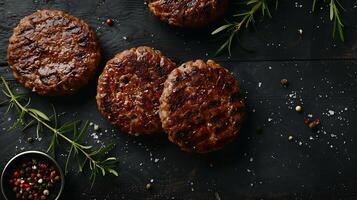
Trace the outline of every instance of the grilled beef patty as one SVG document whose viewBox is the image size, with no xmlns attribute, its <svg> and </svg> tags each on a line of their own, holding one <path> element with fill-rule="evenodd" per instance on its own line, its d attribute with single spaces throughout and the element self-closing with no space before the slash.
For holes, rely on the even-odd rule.
<svg viewBox="0 0 357 200">
<path fill-rule="evenodd" d="M 245 105 L 241 96 L 238 82 L 228 70 L 211 60 L 206 63 L 200 60 L 186 62 L 174 70 L 170 73 L 164 85 L 163 93 L 160 99 L 160 109 L 159 113 L 164 130 L 167 132 L 169 140 L 178 145 L 182 150 L 203 153 L 220 149 L 226 144 L 232 141 L 239 133 L 244 115 L 244 111 Z"/>
<path fill-rule="evenodd" d="M 41 95 L 55 96 L 68 95 L 73 93 L 83 86 L 87 84 L 94 75 L 98 66 L 100 58 L 100 51 L 94 33 L 85 22 L 75 17 L 58 10 L 41 10 L 23 18 L 15 29 L 13 34 L 9 41 L 8 52 L 8 62 L 12 69 L 14 77 L 24 86 Z"/>
<path fill-rule="evenodd" d="M 175 26 L 192 28 L 205 26 L 218 18 L 223 15 L 225 11 L 228 6 L 228 0 L 148 0 L 148 6 L 150 11 L 162 21 Z"/>
<path fill-rule="evenodd" d="M 106 66 L 98 81 L 97 94 L 97 102 L 99 110 L 106 119 L 126 133 L 134 135 L 147 134 L 162 132 L 161 122 L 158 114 L 159 104 L 159 99 L 163 89 L 163 84 L 169 73 L 177 66 L 171 60 L 162 55 L 160 51 L 147 47 L 139 47 L 123 51 L 107 62 Z"/>
</svg>

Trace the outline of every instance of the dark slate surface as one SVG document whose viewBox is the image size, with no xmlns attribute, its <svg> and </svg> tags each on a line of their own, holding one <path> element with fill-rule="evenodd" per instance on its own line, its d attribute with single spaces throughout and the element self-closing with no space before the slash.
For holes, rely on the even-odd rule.
<svg viewBox="0 0 357 200">
<path fill-rule="evenodd" d="M 280 6 L 273 19 L 259 23 L 256 31 L 246 31 L 241 36 L 244 45 L 255 52 L 249 53 L 235 47 L 231 59 L 224 55 L 215 59 L 221 64 L 231 70 L 240 81 L 247 100 L 248 108 L 248 116 L 240 137 L 221 151 L 204 155 L 187 154 L 179 150 L 167 140 L 164 134 L 150 137 L 131 137 L 120 133 L 102 118 L 96 108 L 95 97 L 95 81 L 72 97 L 60 98 L 48 98 L 30 94 L 36 107 L 50 113 L 50 103 L 54 104 L 59 113 L 64 113 L 62 121 L 77 119 L 88 119 L 102 128 L 98 133 L 99 139 L 95 139 L 92 126 L 87 141 L 98 146 L 102 143 L 116 142 L 116 147 L 112 153 L 120 159 L 120 177 L 99 178 L 91 191 L 87 173 L 78 174 L 73 170 L 67 175 L 64 199 L 219 199 L 274 199 L 357 199 L 357 189 L 356 101 L 357 93 L 357 21 L 357 0 L 342 1 L 347 11 L 344 15 L 348 26 L 346 33 L 346 43 L 335 42 L 331 38 L 331 25 L 328 21 L 328 9 L 319 4 L 317 13 L 310 14 L 311 1 L 280 1 Z M 101 66 L 110 58 L 123 49 L 139 45 L 149 45 L 159 49 L 179 63 L 186 60 L 200 58 L 207 59 L 220 43 L 208 34 L 215 26 L 202 30 L 191 31 L 175 29 L 161 23 L 149 14 L 142 0 L 36 1 L 0 0 L 0 70 L 0 74 L 10 80 L 13 89 L 24 90 L 12 81 L 12 76 L 8 68 L 6 58 L 7 41 L 16 25 L 22 17 L 42 8 L 52 8 L 61 9 L 81 18 L 96 30 L 104 55 Z M 27 138 L 34 135 L 34 131 L 7 133 L 6 130 L 17 116 L 13 113 L 1 115 L 0 128 L 0 168 L 2 169 L 8 160 L 17 153 L 27 150 L 46 150 L 49 137 L 45 132 L 42 136 L 42 140 L 31 144 L 27 144 Z M 317 131 L 311 131 L 303 122 L 305 117 L 310 114 L 321 119 L 322 124 Z M 109 27 L 102 23 L 108 16 L 115 20 L 114 27 Z M 286 77 L 290 83 L 288 88 L 282 88 L 279 81 Z M 296 113 L 293 108 L 300 103 L 304 109 L 303 113 Z M 145 185 L 152 180 L 153 189 L 149 191 L 145 190 Z M 58 153 L 58 159 L 63 162 L 65 151 Z M 263 133 L 256 134 L 257 127 L 263 127 Z M 302 38 L 297 32 L 300 27 L 303 31 Z M 5 108 L 1 107 L 0 112 L 4 114 Z M 289 141 L 288 136 L 293 136 L 293 140 Z"/>
</svg>

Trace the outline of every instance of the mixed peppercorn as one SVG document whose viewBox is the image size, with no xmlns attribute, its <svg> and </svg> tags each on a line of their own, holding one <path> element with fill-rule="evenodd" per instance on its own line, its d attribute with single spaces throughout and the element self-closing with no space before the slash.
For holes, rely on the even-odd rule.
<svg viewBox="0 0 357 200">
<path fill-rule="evenodd" d="M 19 167 L 13 170 L 11 178 L 9 181 L 12 190 L 15 194 L 16 199 L 42 200 L 49 199 L 49 196 L 55 185 L 61 182 L 61 179 L 58 173 L 54 167 L 45 162 L 39 161 L 34 159 L 28 160 L 23 162 Z"/>
</svg>

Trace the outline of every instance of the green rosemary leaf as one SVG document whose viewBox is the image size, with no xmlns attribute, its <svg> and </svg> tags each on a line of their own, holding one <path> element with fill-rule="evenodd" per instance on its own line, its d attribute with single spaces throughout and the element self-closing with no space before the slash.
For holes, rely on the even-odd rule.
<svg viewBox="0 0 357 200">
<path fill-rule="evenodd" d="M 6 115 L 10 110 L 11 110 L 14 105 L 13 103 L 9 101 L 10 102 L 5 112 Z"/>
<path fill-rule="evenodd" d="M 80 122 L 80 120 L 78 120 L 71 122 L 67 122 L 63 125 L 58 128 L 58 131 L 63 133 L 73 130 L 74 126 Z"/>
<path fill-rule="evenodd" d="M 67 156 L 66 162 L 65 165 L 65 174 L 69 173 L 68 172 L 68 165 L 70 160 L 73 153 L 73 148 L 75 148 L 72 144 L 71 147 Z"/>
<path fill-rule="evenodd" d="M 90 122 L 86 121 L 79 132 L 78 132 L 77 136 L 75 136 L 74 140 L 78 142 L 82 142 L 84 138 L 85 134 L 86 133 L 88 132 L 89 124 L 89 123 Z"/>
<path fill-rule="evenodd" d="M 253 4 L 259 2 L 259 0 L 251 0 L 246 3 L 248 5 Z"/>
<path fill-rule="evenodd" d="M 108 172 L 116 176 L 119 176 L 118 172 L 116 170 L 112 169 L 108 169 Z"/>
<path fill-rule="evenodd" d="M 51 139 L 49 147 L 48 146 L 47 152 L 52 152 L 53 155 L 55 152 L 55 148 L 58 143 L 57 136 L 54 135 Z"/>
<path fill-rule="evenodd" d="M 339 35 L 342 42 L 344 42 L 345 39 L 344 38 L 343 25 L 342 26 L 338 26 Z"/>
<path fill-rule="evenodd" d="M 330 5 L 330 13 L 329 11 L 330 15 L 330 20 L 332 21 L 334 17 L 334 9 L 333 0 L 331 0 Z"/>
<path fill-rule="evenodd" d="M 106 159 L 102 162 L 111 161 L 116 161 L 118 160 L 114 157 L 110 157 Z"/>
<path fill-rule="evenodd" d="M 10 98 L 11 98 L 11 95 L 6 92 L 6 91 L 2 89 L 2 93 L 6 96 Z"/>
<path fill-rule="evenodd" d="M 39 134 L 40 134 L 41 131 L 42 133 L 41 125 L 38 121 L 36 128 L 36 137 L 39 138 L 40 138 Z"/>
<path fill-rule="evenodd" d="M 99 149 L 91 153 L 90 155 L 97 156 L 103 156 L 107 153 L 112 149 L 113 149 L 114 145 L 114 143 L 111 143 L 105 146 L 100 147 Z"/>
<path fill-rule="evenodd" d="M 108 159 L 110 160 L 107 159 L 101 162 L 101 163 L 105 165 L 110 168 L 116 167 L 118 163 L 118 160 L 116 159 Z"/>
<path fill-rule="evenodd" d="M 106 173 L 104 168 L 100 166 L 97 167 L 101 170 L 103 176 L 105 176 Z"/>
<path fill-rule="evenodd" d="M 315 10 L 316 2 L 318 0 L 313 0 L 312 8 L 312 12 L 316 11 Z"/>
<path fill-rule="evenodd" d="M 35 120 L 31 120 L 31 121 L 25 124 L 22 130 L 22 132 L 23 132 L 35 124 Z"/>
<path fill-rule="evenodd" d="M 80 148 L 88 150 L 94 147 L 91 146 L 85 145 L 84 145 L 77 144 Z"/>
<path fill-rule="evenodd" d="M 79 172 L 82 172 L 83 170 L 83 168 L 86 164 L 88 159 L 86 157 L 82 163 L 81 163 L 80 159 L 78 156 L 77 163 L 78 161 Z"/>
<path fill-rule="evenodd" d="M 40 111 L 36 109 L 30 108 L 28 110 L 29 112 L 34 114 L 41 118 L 42 119 L 46 121 L 50 121 L 49 117 L 47 115 Z"/>
<path fill-rule="evenodd" d="M 217 50 L 216 51 L 214 55 L 215 56 L 219 55 L 228 45 L 228 41 L 229 43 L 228 39 L 226 42 L 222 44 L 220 48 Z"/>
<path fill-rule="evenodd" d="M 9 103 L 9 100 L 5 100 L 0 102 L 0 106 L 2 106 Z"/>
<path fill-rule="evenodd" d="M 51 104 L 52 109 L 53 113 L 54 123 L 54 127 L 57 128 L 58 126 L 58 118 L 57 113 L 53 104 Z"/>
<path fill-rule="evenodd" d="M 228 45 L 228 50 L 230 57 L 231 55 L 231 47 L 232 41 L 234 37 L 235 33 L 232 33 L 230 36 L 228 42 L 229 40 Z"/>
<path fill-rule="evenodd" d="M 218 28 L 211 33 L 213 35 L 214 35 L 223 31 L 235 25 L 231 24 L 227 24 L 225 25 L 224 25 Z"/>
<path fill-rule="evenodd" d="M 8 132 L 12 132 L 13 130 L 17 129 L 21 122 L 22 121 L 18 118 L 19 119 L 16 119 L 14 123 L 7 129 Z"/>
</svg>

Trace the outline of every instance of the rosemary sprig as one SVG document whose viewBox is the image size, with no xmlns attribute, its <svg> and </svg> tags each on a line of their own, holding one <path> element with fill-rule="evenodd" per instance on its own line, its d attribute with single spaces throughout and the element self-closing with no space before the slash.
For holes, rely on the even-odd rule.
<svg viewBox="0 0 357 200">
<path fill-rule="evenodd" d="M 242 13 L 238 13 L 233 16 L 239 19 L 238 20 L 233 22 L 227 22 L 227 24 L 221 26 L 214 30 L 211 34 L 214 35 L 224 32 L 228 35 L 228 39 L 221 45 L 215 53 L 215 55 L 217 55 L 223 51 L 225 49 L 229 50 L 228 51 L 229 55 L 231 55 L 231 48 L 232 42 L 234 38 L 242 29 L 243 28 L 247 28 L 252 25 L 254 25 L 255 21 L 254 17 L 259 11 L 263 17 L 267 16 L 270 18 L 272 17 L 271 14 L 268 4 L 272 1 L 270 0 L 249 0 L 244 4 L 251 9 L 247 11 Z M 275 0 L 275 7 L 277 8 L 278 4 L 278 0 Z"/>
<path fill-rule="evenodd" d="M 345 10 L 341 3 L 337 0 L 329 0 L 329 17 L 333 24 L 332 35 L 334 40 L 336 33 L 337 31 L 340 39 L 343 43 L 345 39 L 344 36 L 344 27 L 345 27 L 341 13 L 340 9 L 344 11 L 346 11 Z M 317 0 L 313 0 L 312 11 L 314 12 Z"/>
<path fill-rule="evenodd" d="M 98 149 L 95 149 L 91 146 L 83 144 L 83 140 L 88 130 L 88 122 L 85 122 L 83 126 L 79 128 L 81 121 L 68 122 L 58 127 L 57 120 L 58 115 L 53 107 L 53 115 L 49 117 L 41 111 L 31 107 L 30 108 L 31 101 L 30 97 L 24 105 L 20 102 L 26 98 L 23 94 L 15 94 L 10 88 L 5 79 L 1 77 L 5 89 L 1 89 L 7 99 L 0 104 L 0 105 L 9 104 L 6 113 L 15 108 L 18 114 L 18 118 L 10 128 L 10 130 L 17 128 L 19 125 L 23 125 L 24 129 L 36 124 L 36 133 L 38 138 L 43 128 L 47 128 L 52 134 L 51 142 L 50 142 L 48 150 L 54 152 L 55 148 L 58 144 L 60 139 L 67 142 L 71 145 L 65 164 L 65 172 L 68 173 L 68 165 L 71 159 L 76 158 L 78 165 L 79 172 L 82 172 L 84 166 L 88 166 L 91 171 L 91 177 L 92 185 L 94 184 L 97 174 L 100 173 L 104 176 L 108 173 L 118 176 L 117 167 L 117 158 L 113 157 L 102 159 L 108 151 L 112 149 L 113 144 L 103 146 Z M 73 131 L 73 135 L 72 139 L 64 134 Z M 29 117 L 31 120 L 28 122 Z"/>
</svg>

